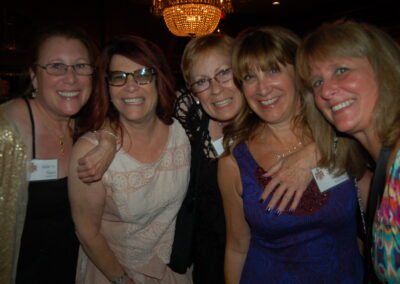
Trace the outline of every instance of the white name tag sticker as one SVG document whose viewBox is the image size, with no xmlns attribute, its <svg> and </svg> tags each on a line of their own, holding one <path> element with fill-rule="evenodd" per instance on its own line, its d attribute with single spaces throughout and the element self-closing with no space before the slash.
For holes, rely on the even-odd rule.
<svg viewBox="0 0 400 284">
<path fill-rule="evenodd" d="M 34 159 L 32 160 L 31 161 L 31 166 L 30 181 L 47 180 L 57 179 L 58 177 L 58 160 L 56 159 L 43 160 L 39 159 Z"/>
<path fill-rule="evenodd" d="M 344 173 L 344 174 L 337 177 L 335 177 L 325 168 L 320 168 L 318 167 L 311 170 L 313 175 L 314 179 L 316 182 L 320 191 L 320 192 L 324 192 L 331 188 L 340 184 L 349 179 L 348 173 Z"/>
<path fill-rule="evenodd" d="M 212 141 L 211 141 L 214 148 L 218 156 L 219 156 L 224 153 L 223 141 L 223 137 L 220 138 L 216 140 Z"/>
</svg>

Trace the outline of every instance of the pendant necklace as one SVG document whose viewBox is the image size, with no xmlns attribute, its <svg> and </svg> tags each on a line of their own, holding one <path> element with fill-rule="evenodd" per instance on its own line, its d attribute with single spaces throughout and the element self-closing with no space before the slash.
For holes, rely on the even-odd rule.
<svg viewBox="0 0 400 284">
<path fill-rule="evenodd" d="M 61 135 L 57 134 L 55 130 L 56 128 L 53 129 L 49 127 L 47 123 L 44 123 L 45 126 L 48 130 L 56 135 L 58 139 L 59 148 L 59 152 L 60 152 L 62 157 L 66 156 L 65 155 L 65 146 L 64 139 L 65 135 Z M 43 112 L 39 107 L 39 109 L 43 114 Z"/>
<path fill-rule="evenodd" d="M 288 151 L 281 153 L 277 153 L 272 151 L 272 152 L 275 156 L 278 161 L 279 161 L 283 159 L 294 152 L 302 146 L 302 142 L 300 140 L 295 146 L 291 147 Z"/>
</svg>

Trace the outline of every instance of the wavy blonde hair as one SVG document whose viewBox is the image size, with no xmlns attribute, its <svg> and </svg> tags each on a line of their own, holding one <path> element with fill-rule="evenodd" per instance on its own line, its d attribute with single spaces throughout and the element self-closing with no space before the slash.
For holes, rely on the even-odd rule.
<svg viewBox="0 0 400 284">
<path fill-rule="evenodd" d="M 279 68 L 279 64 L 285 66 L 289 64 L 295 66 L 295 57 L 297 49 L 300 44 L 300 38 L 292 32 L 284 28 L 275 26 L 248 28 L 238 35 L 233 48 L 232 63 L 232 68 L 235 78 L 236 83 L 241 89 L 243 77 L 247 74 L 254 68 L 258 67 L 262 70 L 268 70 L 272 68 Z M 232 123 L 224 128 L 224 146 L 228 155 L 237 144 L 250 140 L 258 135 L 265 125 L 264 121 L 254 114 L 246 103 L 244 103 L 239 113 Z M 301 111 L 293 117 L 293 129 L 295 134 L 303 141 L 307 138 L 311 139 L 309 128 L 305 119 L 303 111 Z M 297 91 L 297 95 L 300 102 L 300 108 L 303 108 L 302 98 Z"/>
<path fill-rule="evenodd" d="M 350 21 L 330 24 L 323 24 L 315 31 L 309 34 L 298 51 L 297 60 L 298 73 L 305 87 L 311 92 L 311 81 L 310 83 L 312 63 L 318 60 L 324 60 L 336 57 L 366 57 L 374 71 L 379 90 L 379 98 L 375 106 L 375 110 L 373 116 L 373 122 L 381 142 L 385 146 L 392 147 L 400 134 L 400 46 L 386 33 L 372 25 Z"/>
<path fill-rule="evenodd" d="M 328 168 L 338 176 L 346 171 L 351 175 L 359 179 L 364 174 L 368 160 L 368 156 L 358 141 L 351 137 L 342 134 L 338 134 L 335 130 L 315 107 L 313 98 L 308 90 L 303 88 L 302 82 L 296 74 L 296 86 L 300 104 L 300 111 L 293 119 L 293 131 L 302 141 L 309 140 L 315 141 L 321 153 L 322 158 L 317 165 Z M 278 64 L 284 65 L 289 64 L 297 68 L 296 54 L 300 44 L 300 39 L 289 30 L 279 27 L 262 27 L 246 30 L 239 35 L 235 43 L 233 51 L 232 66 L 236 82 L 240 88 L 244 76 L 254 67 L 260 67 L 263 71 L 278 67 Z M 226 154 L 230 154 L 237 144 L 250 140 L 258 135 L 265 123 L 253 113 L 247 104 L 244 104 L 232 124 L 224 127 L 224 146 L 226 150 Z"/>
</svg>

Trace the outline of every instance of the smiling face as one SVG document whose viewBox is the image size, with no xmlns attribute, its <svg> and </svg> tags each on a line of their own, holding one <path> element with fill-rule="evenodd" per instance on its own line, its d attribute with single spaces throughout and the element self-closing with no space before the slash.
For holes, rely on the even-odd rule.
<svg viewBox="0 0 400 284">
<path fill-rule="evenodd" d="M 221 122 L 231 121 L 238 113 L 243 102 L 243 97 L 237 87 L 236 88 L 233 78 L 221 84 L 214 79 L 211 82 L 210 88 L 202 92 L 195 94 L 196 98 L 200 101 L 202 107 L 207 114 L 214 119 Z M 203 79 L 213 78 L 222 71 L 231 68 L 231 57 L 220 49 L 213 49 L 198 57 L 198 59 L 194 62 L 190 73 L 190 77 L 192 84 Z"/>
<path fill-rule="evenodd" d="M 299 99 L 296 94 L 294 66 L 288 64 L 285 66 L 278 64 L 279 68 L 273 68 L 264 71 L 259 68 L 251 68 L 249 73 L 244 75 L 242 81 L 243 91 L 250 107 L 262 120 L 268 124 L 275 124 L 290 123 L 293 117 L 297 112 L 299 104 Z"/>
<path fill-rule="evenodd" d="M 128 75 L 126 83 L 122 86 L 109 86 L 109 90 L 112 102 L 118 111 L 119 112 L 121 121 L 127 123 L 143 123 L 155 118 L 156 116 L 156 108 L 158 101 L 158 93 L 156 87 L 155 78 L 154 74 L 150 83 L 141 85 L 137 84 L 131 75 Z M 130 73 L 143 68 L 146 67 L 135 62 L 123 56 L 117 54 L 112 57 L 109 68 L 110 72 L 120 71 Z"/>
<path fill-rule="evenodd" d="M 330 59 L 313 62 L 311 70 L 311 82 L 313 89 L 317 107 L 321 110 L 324 115 L 339 131 L 347 133 L 357 138 L 360 134 L 369 132 L 374 130 L 373 115 L 374 109 L 379 96 L 378 86 L 373 68 L 366 57 L 335 57 Z"/>
<path fill-rule="evenodd" d="M 78 75 L 69 67 L 66 74 L 58 76 L 50 75 L 42 68 L 36 66 L 35 71 L 31 70 L 30 73 L 33 87 L 37 90 L 37 102 L 56 116 L 65 117 L 69 117 L 77 113 L 87 101 L 92 91 L 92 75 Z M 61 63 L 69 65 L 82 64 L 90 64 L 89 54 L 86 48 L 79 40 L 67 38 L 60 36 L 55 36 L 46 40 L 42 45 L 40 49 L 37 64 L 44 66 L 51 63 Z"/>
</svg>

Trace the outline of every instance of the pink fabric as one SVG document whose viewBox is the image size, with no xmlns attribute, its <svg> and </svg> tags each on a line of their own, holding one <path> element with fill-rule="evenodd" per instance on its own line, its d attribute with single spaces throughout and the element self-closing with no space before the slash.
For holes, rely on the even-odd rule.
<svg viewBox="0 0 400 284">
<path fill-rule="evenodd" d="M 113 161 L 104 176 L 102 181 L 106 189 L 106 199 L 101 226 L 101 232 L 128 275 L 138 283 L 191 283 L 190 277 L 186 275 L 175 275 L 166 265 L 169 261 L 175 229 L 176 216 L 187 190 L 189 178 L 190 156 L 190 145 L 186 135 L 179 123 L 175 121 L 171 126 L 167 145 L 159 159 L 151 164 L 144 164 L 137 161 L 126 153 L 122 149 L 117 152 Z M 80 250 L 77 273 L 77 283 L 100 283 L 110 283 L 87 257 L 82 249 Z M 90 140 L 90 135 L 84 137 Z"/>
</svg>

